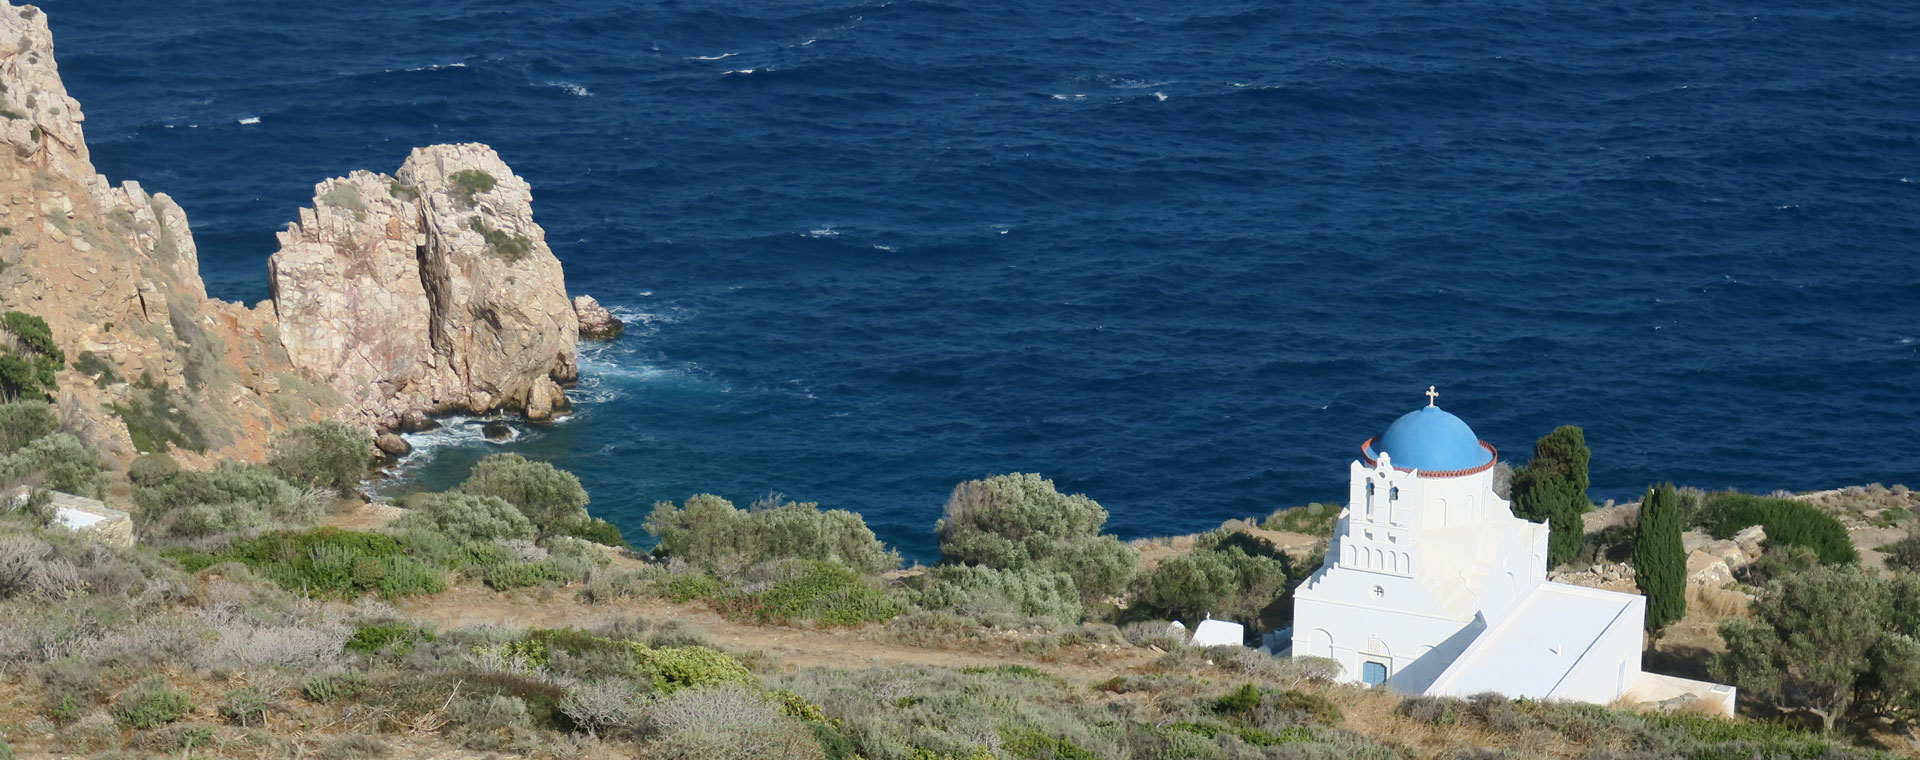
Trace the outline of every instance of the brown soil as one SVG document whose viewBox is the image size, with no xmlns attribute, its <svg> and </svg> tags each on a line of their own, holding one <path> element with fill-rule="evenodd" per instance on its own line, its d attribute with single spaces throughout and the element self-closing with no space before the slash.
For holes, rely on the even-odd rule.
<svg viewBox="0 0 1920 760">
<path fill-rule="evenodd" d="M 733 651 L 761 651 L 773 655 L 786 670 L 814 667 L 861 669 L 899 665 L 924 665 L 940 667 L 986 667 L 1014 663 L 1030 665 L 1072 682 L 1101 681 L 1151 661 L 1157 656 L 1150 650 L 1098 647 L 1046 655 L 966 651 L 905 645 L 888 641 L 886 627 L 874 625 L 846 628 L 821 628 L 764 625 L 733 621 L 701 605 L 645 600 L 588 605 L 568 599 L 565 590 L 553 595 L 534 590 L 501 593 L 473 585 L 463 585 L 429 598 L 412 598 L 395 603 L 401 611 L 447 628 L 489 623 L 517 626 L 593 628 L 616 619 L 638 617 L 656 625 L 672 620 L 709 638 L 716 646 Z M 1006 644 L 1017 645 L 1017 640 L 1010 637 Z"/>
</svg>

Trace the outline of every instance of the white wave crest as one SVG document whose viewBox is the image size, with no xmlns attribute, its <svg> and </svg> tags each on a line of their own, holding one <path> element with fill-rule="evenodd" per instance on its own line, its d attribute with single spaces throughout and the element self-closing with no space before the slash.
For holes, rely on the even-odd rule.
<svg viewBox="0 0 1920 760">
<path fill-rule="evenodd" d="M 688 57 L 684 60 L 711 61 L 715 61 L 739 55 L 737 52 L 730 52 L 715 56 L 694 56 Z"/>
<path fill-rule="evenodd" d="M 260 123 L 261 119 L 257 116 L 250 116 L 238 120 L 237 124 L 244 125 L 255 125 Z"/>
<path fill-rule="evenodd" d="M 593 94 L 589 89 L 581 85 L 568 82 L 555 80 L 543 83 L 547 86 L 563 90 L 576 97 L 591 97 Z"/>
</svg>

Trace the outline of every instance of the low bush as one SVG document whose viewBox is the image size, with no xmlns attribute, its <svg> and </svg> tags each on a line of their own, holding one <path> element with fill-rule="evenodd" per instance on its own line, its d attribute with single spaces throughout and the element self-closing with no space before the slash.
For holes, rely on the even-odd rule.
<svg viewBox="0 0 1920 760">
<path fill-rule="evenodd" d="M 876 574 L 898 567 L 899 555 L 882 545 L 858 515 L 844 510 L 819 510 L 817 504 L 784 502 L 775 497 L 748 511 L 740 510 L 721 497 L 702 494 L 687 499 L 683 507 L 667 502 L 657 503 L 645 522 L 646 530 L 660 539 L 656 554 L 680 559 L 704 571 L 730 577 L 760 563 L 782 560 L 833 561 L 861 574 Z"/>
<path fill-rule="evenodd" d="M 306 679 L 301 686 L 301 695 L 310 701 L 322 704 L 331 704 L 359 696 L 368 687 L 368 680 L 363 672 L 352 670 L 340 670 L 316 674 Z"/>
<path fill-rule="evenodd" d="M 114 717 L 122 724 L 131 728 L 144 729 L 160 726 L 180 719 L 194 708 L 188 696 L 160 679 L 152 679 L 115 699 L 112 710 Z"/>
<path fill-rule="evenodd" d="M 390 536 L 328 527 L 305 531 L 277 532 L 238 542 L 222 553 L 209 555 L 181 550 L 169 554 L 192 572 L 225 561 L 237 561 L 286 589 L 319 597 L 348 598 L 372 592 L 390 598 L 444 592 L 446 583 L 442 575 L 406 554 L 403 545 Z"/>
<path fill-rule="evenodd" d="M 276 440 L 269 461 L 271 468 L 289 483 L 330 489 L 343 494 L 357 490 L 367 475 L 373 449 L 373 438 L 366 430 L 337 421 L 329 420 L 293 429 Z"/>
<path fill-rule="evenodd" d="M 1807 503 L 1793 499 L 1764 497 L 1735 492 L 1722 492 L 1707 496 L 1698 516 L 1704 529 L 1718 539 L 1729 539 L 1741 530 L 1756 525 L 1764 527 L 1768 545 L 1792 544 L 1808 547 L 1826 564 L 1850 564 L 1858 561 L 1858 555 L 1845 528 L 1836 518 Z"/>
<path fill-rule="evenodd" d="M 659 733 L 651 744 L 655 756 L 677 760 L 763 760 L 767 758 L 825 758 L 819 743 L 808 726 L 783 714 L 778 706 L 759 693 L 734 684 L 684 690 L 650 707 L 646 716 Z"/>
<path fill-rule="evenodd" d="M 1313 536 L 1330 537 L 1335 530 L 1342 507 L 1336 504 L 1322 503 L 1313 503 L 1308 505 L 1284 509 L 1275 512 L 1262 523 L 1262 527 L 1268 530 L 1294 532 Z"/>
<path fill-rule="evenodd" d="M 900 612 L 897 603 L 888 595 L 845 566 L 830 562 L 815 562 L 800 576 L 779 582 L 764 590 L 725 597 L 720 602 L 721 611 L 766 622 L 784 623 L 795 620 L 808 620 L 827 625 L 849 625 L 887 620 Z"/>
<path fill-rule="evenodd" d="M 557 584 L 566 582 L 572 578 L 560 571 L 552 562 L 516 562 L 494 565 L 484 569 L 483 582 L 489 587 L 496 590 L 504 590 L 541 585 L 551 583 Z"/>
<path fill-rule="evenodd" d="M 1134 605 L 1140 612 L 1160 617 L 1195 620 L 1207 615 L 1255 623 L 1262 628 L 1275 628 L 1291 615 L 1291 567 L 1286 557 L 1265 540 L 1234 530 L 1223 530 L 1201 536 L 1192 552 L 1166 559 L 1136 582 Z"/>
<path fill-rule="evenodd" d="M 135 525 L 145 539 L 164 543 L 177 543 L 247 532 L 266 527 L 295 528 L 315 525 L 324 510 L 321 495 L 296 488 L 262 465 L 223 463 L 208 471 L 184 471 L 164 455 L 145 455 L 136 461 L 136 472 L 129 475 L 135 482 L 133 501 L 142 508 L 135 513 Z"/>
<path fill-rule="evenodd" d="M 192 406 L 174 396 L 171 389 L 163 382 L 154 381 L 150 375 L 144 375 L 133 384 L 135 391 L 125 403 L 109 405 L 108 409 L 126 425 L 132 443 L 137 451 L 144 453 L 162 453 L 173 447 L 199 452 L 205 452 L 209 445 L 208 435 L 198 419 L 185 411 Z"/>
<path fill-rule="evenodd" d="M 422 641 L 432 641 L 436 638 L 432 632 L 418 627 L 404 624 L 378 624 L 361 626 L 345 642 L 344 649 L 372 654 L 385 652 L 398 656 L 404 656 L 413 650 L 415 644 Z"/>
<path fill-rule="evenodd" d="M 518 508 L 500 498 L 462 493 L 444 493 L 418 496 L 408 501 L 411 511 L 393 524 L 396 531 L 424 525 L 459 541 L 490 541 L 498 539 L 532 539 L 536 534 L 535 526 Z"/>
<path fill-rule="evenodd" d="M 1074 625 L 1081 621 L 1083 610 L 1077 589 L 1071 577 L 1064 573 L 1035 570 L 1001 570 L 977 566 L 943 565 L 931 568 L 916 580 L 909 593 L 910 602 L 925 609 L 953 612 L 964 617 L 983 619 L 994 616 L 1013 616 L 1046 619 L 1057 625 Z"/>
<path fill-rule="evenodd" d="M 514 454 L 496 454 L 484 458 L 471 469 L 469 476 L 457 489 L 462 493 L 501 499 L 519 509 L 541 535 L 567 532 L 568 528 L 579 527 L 600 530 L 597 526 L 592 526 L 586 510 L 589 496 L 576 477 L 545 462 L 536 462 Z"/>
<path fill-rule="evenodd" d="M 271 704 L 271 698 L 265 691 L 257 687 L 248 686 L 229 691 L 224 695 L 221 710 L 222 717 L 234 724 L 244 728 L 264 725 L 266 715 Z"/>
<path fill-rule="evenodd" d="M 1059 493 L 1052 482 L 1036 474 L 1017 473 L 961 483 L 955 488 L 936 527 L 945 562 L 1003 569 L 1037 569 L 1064 572 L 1072 577 L 1083 603 L 1091 604 L 1123 591 L 1138 572 L 1139 552 L 1111 536 L 1100 534 L 1109 513 L 1086 495 Z"/>
<path fill-rule="evenodd" d="M 105 463 L 100 454 L 73 436 L 65 433 L 54 433 L 35 439 L 13 453 L 0 458 L 0 482 L 37 482 L 53 490 L 94 498 L 101 497 L 105 487 Z"/>
<path fill-rule="evenodd" d="M 36 440 L 56 432 L 58 428 L 58 418 L 51 403 L 40 400 L 24 400 L 0 405 L 0 456 L 10 455 Z"/>
<path fill-rule="evenodd" d="M 497 185 L 496 179 L 490 174 L 484 171 L 471 169 L 452 173 L 447 178 L 452 187 L 453 196 L 466 208 L 472 208 L 475 204 L 477 195 L 492 191 Z"/>
</svg>

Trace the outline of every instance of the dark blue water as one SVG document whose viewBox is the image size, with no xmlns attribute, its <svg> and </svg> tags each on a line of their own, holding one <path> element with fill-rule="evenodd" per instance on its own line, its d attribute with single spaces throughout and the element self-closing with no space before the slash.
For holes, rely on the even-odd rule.
<svg viewBox="0 0 1920 760">
<path fill-rule="evenodd" d="M 594 493 L 594 510 L 633 530 L 651 502 L 708 490 L 743 502 L 771 491 L 856 511 L 912 557 L 932 554 L 931 526 L 955 481 L 1008 471 L 1039 471 L 1106 504 L 1123 536 L 1182 532 L 1341 493 L 1357 445 L 1439 386 L 1441 403 L 1510 455 L 1560 423 L 1587 428 L 1597 499 L 1629 497 L 1654 480 L 1766 490 L 1920 479 L 1920 123 L 1920 12 L 1904 2 L 1755 3 L 1739 14 L 1668 0 L 1563 5 L 1473 2 L 1222 3 L 646 2 L 489 3 L 478 0 L 380 4 L 59 0 L 47 3 L 69 89 L 84 103 L 98 168 L 176 197 L 191 215 L 211 292 L 251 302 L 265 297 L 264 260 L 317 181 L 358 167 L 392 171 L 415 144 L 489 142 L 535 187 L 536 209 L 575 292 L 591 293 L 639 322 L 626 339 L 587 356 L 579 417 L 511 445 L 576 471 Z M 412 477 L 443 484 L 488 447 L 445 446 Z"/>
</svg>

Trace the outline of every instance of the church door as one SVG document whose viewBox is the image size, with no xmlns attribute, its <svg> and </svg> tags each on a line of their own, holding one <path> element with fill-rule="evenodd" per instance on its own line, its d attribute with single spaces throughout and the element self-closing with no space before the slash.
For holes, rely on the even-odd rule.
<svg viewBox="0 0 1920 760">
<path fill-rule="evenodd" d="M 1387 668 L 1385 664 L 1372 661 L 1362 662 L 1362 670 L 1361 679 L 1367 686 L 1376 686 L 1382 684 L 1387 678 Z"/>
</svg>

